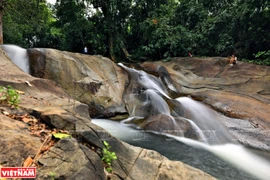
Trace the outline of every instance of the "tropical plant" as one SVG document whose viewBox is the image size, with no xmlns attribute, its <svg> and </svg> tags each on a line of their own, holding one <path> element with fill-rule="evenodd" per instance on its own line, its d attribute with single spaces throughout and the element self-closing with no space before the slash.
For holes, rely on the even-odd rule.
<svg viewBox="0 0 270 180">
<path fill-rule="evenodd" d="M 12 107 L 13 107 L 17 108 L 18 106 L 19 101 L 20 103 L 19 97 L 19 93 L 9 85 L 6 87 L 0 86 L 0 102 L 3 102 L 8 104 Z"/>
<path fill-rule="evenodd" d="M 105 147 L 103 148 L 102 155 L 103 153 L 101 160 L 102 158 L 102 160 L 106 165 L 106 169 L 110 174 L 112 171 L 112 167 L 111 165 L 112 161 L 117 159 L 117 157 L 115 153 L 116 152 L 111 152 L 110 149 L 111 148 L 109 144 L 107 143 L 109 142 L 103 141 L 103 143 Z"/>
</svg>

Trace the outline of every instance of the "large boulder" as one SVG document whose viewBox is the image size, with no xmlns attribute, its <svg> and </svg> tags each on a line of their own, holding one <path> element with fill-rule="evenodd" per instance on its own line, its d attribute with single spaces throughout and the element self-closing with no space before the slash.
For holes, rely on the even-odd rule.
<svg viewBox="0 0 270 180">
<path fill-rule="evenodd" d="M 90 106 L 90 113 L 91 117 L 109 117 L 118 113 L 122 113 L 126 112 L 122 100 L 122 94 L 124 90 L 126 78 L 121 69 L 113 62 L 109 59 L 98 55 L 93 56 L 77 53 L 72 53 L 64 51 L 60 51 L 53 49 L 38 49 L 28 49 L 29 58 L 31 66 L 31 74 L 36 77 L 48 79 L 52 80 L 58 84 L 62 88 L 73 98 Z"/>
<path fill-rule="evenodd" d="M 140 126 L 144 129 L 151 131 L 159 132 L 164 133 L 171 134 L 177 136 L 183 136 L 191 139 L 195 139 L 198 140 L 199 138 L 192 128 L 191 126 L 184 118 L 180 117 L 176 117 L 174 118 L 170 116 L 162 114 L 158 114 L 160 115 L 152 116 L 148 117 Z"/>
</svg>

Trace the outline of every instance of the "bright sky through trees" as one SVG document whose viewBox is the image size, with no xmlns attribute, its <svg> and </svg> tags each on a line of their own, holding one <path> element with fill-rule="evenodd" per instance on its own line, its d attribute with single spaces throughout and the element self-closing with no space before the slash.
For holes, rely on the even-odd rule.
<svg viewBox="0 0 270 180">
<path fill-rule="evenodd" d="M 48 3 L 54 4 L 56 1 L 57 0 L 47 0 Z"/>
</svg>

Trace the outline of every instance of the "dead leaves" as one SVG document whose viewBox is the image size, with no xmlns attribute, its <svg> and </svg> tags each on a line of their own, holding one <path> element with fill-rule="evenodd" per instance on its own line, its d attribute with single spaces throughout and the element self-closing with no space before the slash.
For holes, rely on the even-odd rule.
<svg viewBox="0 0 270 180">
<path fill-rule="evenodd" d="M 71 137 L 70 133 L 68 131 L 59 129 L 51 128 L 44 123 L 41 122 L 40 119 L 37 119 L 33 116 L 29 114 L 25 114 L 21 115 L 11 114 L 12 113 L 1 109 L 1 113 L 6 116 L 15 120 L 17 120 L 23 122 L 28 125 L 28 128 L 30 132 L 30 134 L 34 136 L 39 138 L 43 142 L 41 146 L 36 154 L 34 158 L 28 157 L 27 157 L 23 163 L 23 167 L 38 166 L 38 162 L 37 164 L 38 159 L 52 147 L 55 145 L 58 140 L 64 138 Z"/>
<path fill-rule="evenodd" d="M 27 157 L 23 164 L 23 167 L 29 167 L 33 164 L 33 160 L 30 156 L 28 157 Z"/>
<path fill-rule="evenodd" d="M 2 110 L 1 113 L 6 116 L 12 119 L 21 121 L 29 125 L 32 125 L 37 123 L 38 121 L 35 117 L 28 114 L 19 115 L 13 114 L 4 110 Z"/>
<path fill-rule="evenodd" d="M 32 116 L 30 116 L 27 114 L 26 114 L 21 117 L 21 121 L 23 121 L 25 123 L 30 124 L 34 124 L 38 122 L 38 120 Z"/>
<path fill-rule="evenodd" d="M 15 90 L 18 94 L 24 95 L 25 93 L 23 91 Z"/>
</svg>

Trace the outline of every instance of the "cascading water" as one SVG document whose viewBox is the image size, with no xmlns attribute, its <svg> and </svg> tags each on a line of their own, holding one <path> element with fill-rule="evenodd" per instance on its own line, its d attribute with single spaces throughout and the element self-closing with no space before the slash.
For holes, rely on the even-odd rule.
<svg viewBox="0 0 270 180">
<path fill-rule="evenodd" d="M 7 54 L 13 63 L 17 65 L 20 69 L 29 74 L 30 73 L 29 58 L 27 52 L 27 50 L 18 46 L 14 45 L 1 45 L 2 48 Z"/>
<path fill-rule="evenodd" d="M 234 143 L 233 138 L 230 134 L 228 130 L 220 123 L 220 116 L 214 111 L 203 104 L 199 102 L 195 101 L 190 98 L 186 97 L 182 97 L 176 99 L 188 113 L 184 114 L 185 118 L 190 119 L 199 127 L 200 131 L 200 133 L 203 133 L 206 137 L 208 139 L 208 143 L 213 144 L 215 144 Z"/>
<path fill-rule="evenodd" d="M 157 78 L 144 72 L 129 68 L 120 63 L 119 65 L 130 74 L 130 81 L 123 96 L 129 113 L 131 117 L 121 122 L 126 122 L 138 117 L 141 119 L 161 114 L 168 116 L 173 119 L 172 123 L 179 123 L 175 120 L 180 117 L 184 120 L 189 123 L 192 129 L 203 142 L 193 140 L 189 138 L 176 136 L 165 132 L 152 132 L 165 136 L 194 147 L 204 149 L 229 162 L 257 178 L 262 179 L 270 179 L 270 164 L 266 161 L 250 152 L 244 147 L 237 143 L 225 127 L 220 121 L 221 116 L 214 111 L 203 104 L 186 97 L 183 97 L 175 99 L 170 98 L 167 90 L 164 84 Z M 169 104 L 174 104 L 172 109 Z M 125 138 L 127 137 L 127 133 L 124 134 Z M 95 123 L 99 124 L 98 119 Z M 122 127 L 119 127 L 119 133 Z M 102 127 L 106 128 L 103 123 Z M 172 131 L 176 129 L 168 129 Z M 181 135 L 185 133 L 178 133 Z"/>
<path fill-rule="evenodd" d="M 191 146 L 204 149 L 211 152 L 221 158 L 231 163 L 237 167 L 258 178 L 264 180 L 269 180 L 270 178 L 270 172 L 269 174 L 270 167 L 270 163 L 262 158 L 254 154 L 249 151 L 244 147 L 238 144 L 231 144 L 229 143 L 221 145 L 214 145 L 210 146 L 210 145 L 189 139 L 166 134 L 167 137 L 170 137 Z"/>
<path fill-rule="evenodd" d="M 190 119 L 186 119 L 187 122 L 190 123 L 190 124 L 195 131 L 198 135 L 199 139 L 200 140 L 206 143 L 210 143 L 208 141 L 208 139 L 205 135 L 204 133 L 206 132 L 204 132 L 200 129 L 198 125 L 191 120 Z"/>
<path fill-rule="evenodd" d="M 140 86 L 144 87 L 146 89 L 152 89 L 159 92 L 160 93 L 167 98 L 170 99 L 169 95 L 168 97 L 168 93 L 166 89 L 166 88 L 162 82 L 157 78 L 144 72 L 145 71 L 140 71 L 133 69 L 129 68 L 125 66 L 121 63 L 118 63 L 118 65 L 125 69 L 127 71 L 131 74 L 131 79 L 135 80 L 136 81 L 140 84 Z"/>
</svg>

